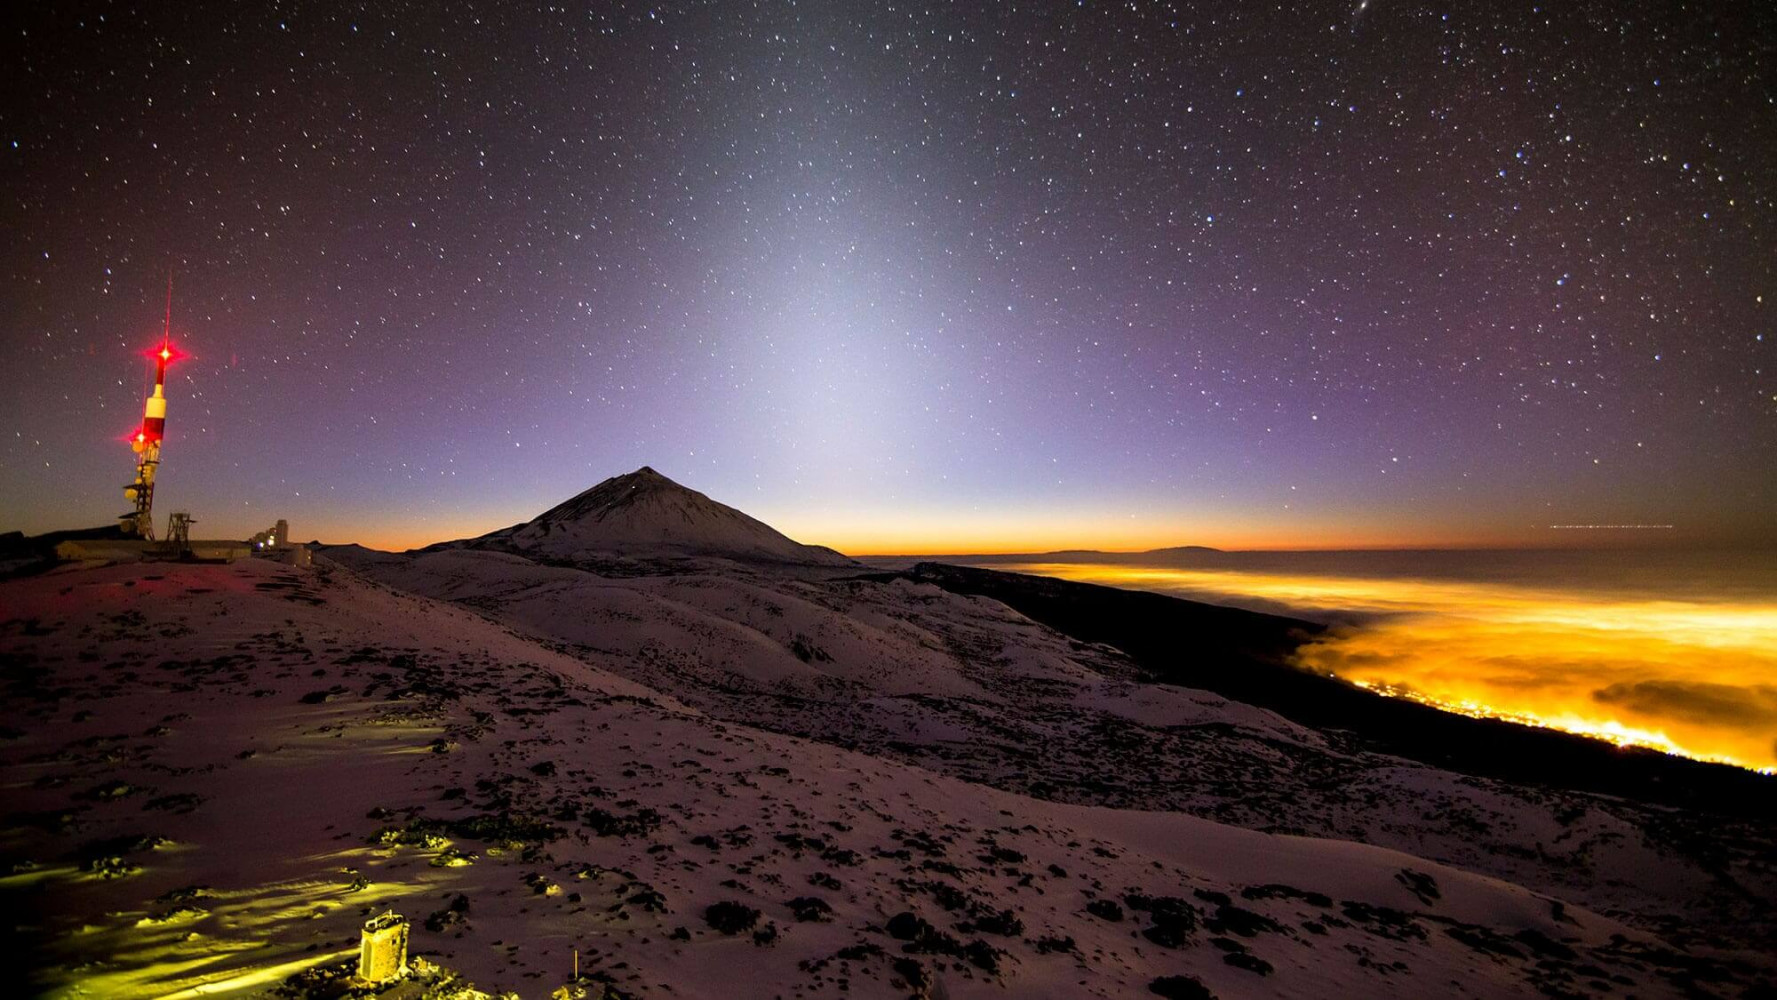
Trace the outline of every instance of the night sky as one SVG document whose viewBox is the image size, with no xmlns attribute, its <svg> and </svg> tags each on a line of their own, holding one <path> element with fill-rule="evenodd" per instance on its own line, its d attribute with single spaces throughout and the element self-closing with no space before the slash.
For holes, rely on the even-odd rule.
<svg viewBox="0 0 1777 1000">
<path fill-rule="evenodd" d="M 1155 546 L 1777 541 L 1777 7 L 1764 3 L 888 4 L 728 1 L 705 4 L 34 4 L 10 12 L 0 127 L 4 168 L 0 530 L 104 524 L 120 512 L 149 365 L 138 353 L 159 338 L 167 268 L 175 270 L 174 339 L 192 357 L 174 369 L 157 516 L 189 508 L 203 537 L 241 536 L 286 516 L 298 537 L 404 546 L 496 529 L 643 463 L 807 540 L 856 552 Z"/>
</svg>

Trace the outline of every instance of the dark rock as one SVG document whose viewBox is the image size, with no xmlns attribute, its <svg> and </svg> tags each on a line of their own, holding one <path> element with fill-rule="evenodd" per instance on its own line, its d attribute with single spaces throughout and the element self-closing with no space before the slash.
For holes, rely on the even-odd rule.
<svg viewBox="0 0 1777 1000">
<path fill-rule="evenodd" d="M 1273 970 L 1272 965 L 1264 960 L 1245 952 L 1236 952 L 1223 955 L 1223 959 L 1226 964 L 1252 972 L 1262 976 L 1268 976 Z"/>
<path fill-rule="evenodd" d="M 799 922 L 824 922 L 831 918 L 832 908 L 825 900 L 812 896 L 792 899 L 789 903 L 793 918 Z"/>
<path fill-rule="evenodd" d="M 1150 941 L 1163 947 L 1174 948 L 1182 947 L 1196 929 L 1198 922 L 1198 913 L 1192 905 L 1179 897 L 1151 897 L 1138 893 L 1130 893 L 1125 896 L 1124 902 L 1130 909 L 1148 912 L 1153 924 L 1142 931 L 1142 935 Z"/>
<path fill-rule="evenodd" d="M 761 916 L 758 910 L 733 901 L 724 901 L 713 904 L 706 909 L 704 916 L 706 924 L 714 930 L 727 935 L 735 935 L 753 928 Z"/>
<path fill-rule="evenodd" d="M 1085 908 L 1088 913 L 1110 922 L 1121 922 L 1124 917 L 1123 909 L 1115 900 L 1105 899 L 1096 899 L 1087 903 Z"/>
<path fill-rule="evenodd" d="M 1216 995 L 1206 988 L 1196 978 L 1182 975 L 1160 977 L 1151 981 L 1148 988 L 1149 992 L 1168 1000 L 1217 1000 Z"/>
<path fill-rule="evenodd" d="M 644 808 L 632 814 L 615 814 L 594 806 L 586 812 L 585 823 L 597 836 L 626 838 L 634 836 L 646 836 L 661 826 L 662 818 L 655 810 Z"/>
<path fill-rule="evenodd" d="M 1298 899 L 1312 906 L 1331 909 L 1334 901 L 1328 896 L 1320 892 L 1307 891 L 1286 885 L 1274 883 L 1256 886 L 1249 886 L 1241 891 L 1241 895 L 1244 899 L 1251 900 L 1278 898 Z"/>
<path fill-rule="evenodd" d="M 997 974 L 999 967 L 999 958 L 1003 953 L 982 940 L 978 939 L 971 942 L 963 948 L 963 957 L 973 965 L 991 974 Z"/>
<path fill-rule="evenodd" d="M 1250 938 L 1262 932 L 1281 932 L 1281 926 L 1269 918 L 1250 910 L 1231 904 L 1218 907 L 1214 917 L 1205 922 L 1207 927 L 1218 932 L 1228 932 Z"/>
<path fill-rule="evenodd" d="M 1010 910 L 1003 910 L 996 913 L 990 912 L 975 918 L 972 922 L 973 928 L 978 931 L 1004 936 L 1016 936 L 1022 934 L 1024 926 L 1021 920 Z"/>
<path fill-rule="evenodd" d="M 886 929 L 891 937 L 904 941 L 914 941 L 926 935 L 937 932 L 932 925 L 909 911 L 903 911 L 890 918 L 886 925 Z"/>
<path fill-rule="evenodd" d="M 1518 932 L 1514 936 L 1516 940 L 1525 945 L 1534 953 L 1541 957 L 1570 961 L 1577 957 L 1576 951 L 1566 945 L 1551 938 L 1532 928 L 1527 928 Z"/>
<path fill-rule="evenodd" d="M 915 959 L 903 957 L 894 960 L 891 966 L 893 970 L 907 985 L 911 989 L 917 992 L 925 990 L 930 984 L 930 979 L 923 965 Z"/>
<path fill-rule="evenodd" d="M 1428 906 L 1442 897 L 1434 878 L 1428 874 L 1409 869 L 1402 869 L 1394 878 Z"/>
</svg>

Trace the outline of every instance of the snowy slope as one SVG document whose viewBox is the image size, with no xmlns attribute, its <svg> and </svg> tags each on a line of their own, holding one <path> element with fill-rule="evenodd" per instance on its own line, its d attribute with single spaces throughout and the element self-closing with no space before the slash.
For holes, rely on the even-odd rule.
<svg viewBox="0 0 1777 1000">
<path fill-rule="evenodd" d="M 1362 844 L 1263 834 L 1182 815 L 1063 805 L 972 784 L 877 756 L 721 721 L 449 603 L 393 592 L 344 570 L 250 563 L 92 568 L 0 584 L 0 636 L 8 665 L 0 760 L 6 795 L 0 901 L 28 956 L 24 993 L 61 997 L 257 996 L 300 969 L 347 960 L 365 917 L 391 907 L 415 920 L 413 947 L 493 988 L 541 999 L 561 983 L 576 947 L 584 970 L 632 996 L 1142 996 L 1158 981 L 1220 997 L 1738 996 L 1770 976 L 1769 958 L 1712 956 L 1508 883 Z M 714 904 L 730 904 L 745 928 L 708 919 Z M 1172 717 L 1162 698 L 1138 711 Z"/>
<path fill-rule="evenodd" d="M 1186 812 L 1255 829 L 1355 840 L 1406 852 L 1534 888 L 1691 941 L 1769 942 L 1777 933 L 1768 901 L 1777 896 L 1772 831 L 1746 820 L 1694 817 L 1619 799 L 1480 779 L 1375 753 L 1353 734 L 1316 731 L 1209 692 L 1140 682 L 1115 651 L 1074 642 L 991 600 L 956 595 L 922 582 L 743 571 L 715 563 L 673 574 L 610 577 L 498 553 L 454 551 L 399 557 L 334 549 L 331 556 L 402 590 L 461 603 L 611 672 L 670 694 L 714 716 L 907 762 L 1002 789 L 1072 803 Z"/>
</svg>

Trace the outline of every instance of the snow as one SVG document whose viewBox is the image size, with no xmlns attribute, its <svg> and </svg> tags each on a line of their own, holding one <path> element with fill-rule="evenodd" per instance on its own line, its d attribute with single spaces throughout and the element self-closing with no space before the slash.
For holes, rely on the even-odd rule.
<svg viewBox="0 0 1777 1000">
<path fill-rule="evenodd" d="M 8 686 L 1 707 L 0 903 L 29 955 L 26 987 L 47 998 L 257 996 L 299 969 L 348 960 L 364 919 L 391 908 L 413 920 L 413 947 L 489 989 L 542 998 L 564 981 L 574 948 L 587 972 L 630 996 L 1133 996 L 1161 976 L 1192 976 L 1219 997 L 1735 996 L 1771 985 L 1769 831 L 1595 797 L 1476 779 L 1369 752 L 1350 734 L 1317 731 L 1203 691 L 1145 683 L 1116 649 L 1071 641 L 996 602 L 858 570 L 643 468 L 495 535 L 403 554 L 331 546 L 307 570 L 264 562 L 77 567 L 0 583 L 0 647 Z M 724 934 L 703 916 L 722 901 L 758 910 L 757 933 Z"/>
<path fill-rule="evenodd" d="M 541 998 L 565 977 L 569 949 L 632 995 L 731 996 L 739 973 L 749 995 L 847 995 L 906 995 L 890 960 L 911 957 L 952 996 L 1138 996 L 1156 976 L 1192 974 L 1221 997 L 1528 996 L 1553 973 L 1512 936 L 1531 929 L 1578 950 L 1560 976 L 1588 963 L 1633 980 L 1637 996 L 1679 996 L 1682 990 L 1632 953 L 1663 946 L 1644 931 L 1570 905 L 1562 921 L 1543 894 L 1380 847 L 1243 830 L 1185 815 L 1044 802 L 865 753 L 722 721 L 457 605 L 393 591 L 335 566 L 306 570 L 246 561 L 230 566 L 121 566 L 0 583 L 8 650 L 37 680 L 10 693 L 3 722 L 17 735 L 0 746 L 9 792 L 6 858 L 41 863 L 4 880 L 8 904 L 40 958 L 38 985 L 46 996 L 159 997 L 215 982 L 247 996 L 301 963 L 345 958 L 365 917 L 390 906 L 415 920 L 414 946 L 489 987 Z M 557 822 L 565 834 L 527 847 L 452 835 L 450 846 L 476 856 L 468 867 L 431 867 L 441 848 L 372 846 L 374 832 L 419 816 L 443 820 L 480 814 L 525 815 Z M 1130 911 L 1116 924 L 1085 912 L 1087 902 L 1135 893 L 1183 898 L 1205 920 L 1219 911 L 1197 891 L 1220 892 L 1265 924 L 1250 936 L 1198 927 L 1175 949 L 1148 941 L 1149 915 Z M 955 957 L 913 954 L 885 931 L 891 916 L 910 909 L 959 942 L 981 940 L 1000 954 L 993 973 Z M 141 872 L 107 880 L 81 873 L 71 857 L 77 844 L 128 833 L 158 833 L 172 844 L 125 855 Z M 703 909 L 725 899 L 757 908 L 778 933 L 770 944 L 721 934 L 703 924 Z M 654 810 L 659 826 L 630 836 L 600 836 L 589 809 L 627 817 Z M 675 582 L 675 600 L 758 601 L 759 593 Z M 165 892 L 204 885 L 192 912 L 158 924 Z M 833 909 L 828 922 L 796 922 L 789 900 L 816 895 Z M 469 899 L 465 922 L 430 931 L 423 923 L 459 894 Z M 1024 926 L 1009 936 L 961 926 L 1009 910 Z M 1225 963 L 1217 936 L 1272 967 L 1266 975 Z M 74 828 L 53 834 L 16 817 L 70 810 Z M 1241 890 L 1281 883 L 1331 904 Z M 198 797 L 189 813 L 143 806 L 176 794 Z M 1430 876 L 1439 896 L 1422 900 L 1401 874 Z M 1365 908 L 1385 907 L 1413 930 L 1401 936 Z M 1451 935 L 1450 928 L 1519 953 L 1498 955 Z M 141 791 L 95 798 L 89 790 L 117 780 Z M 1034 942 L 1071 937 L 1073 948 L 1043 953 Z M 516 582 L 545 590 L 562 585 L 528 574 Z M 663 913 L 632 901 L 660 892 Z M 947 911 L 939 885 L 963 902 Z"/>
<path fill-rule="evenodd" d="M 869 752 L 997 788 L 1070 802 L 1188 813 L 1262 830 L 1364 841 L 1518 883 L 1539 892 L 1610 912 L 1693 943 L 1767 941 L 1777 928 L 1756 901 L 1777 896 L 1777 875 L 1756 860 L 1770 849 L 1770 832 L 1745 821 L 1673 819 L 1666 810 L 1583 794 L 1510 786 L 1368 752 L 1352 734 L 1318 732 L 1207 692 L 1141 682 L 1113 649 L 1073 642 L 994 602 L 903 580 L 858 579 L 854 574 L 760 571 L 718 561 L 684 564 L 653 576 L 614 575 L 453 550 L 398 560 L 339 554 L 363 571 L 404 590 L 458 601 L 543 642 L 562 642 L 584 659 L 722 718 Z M 798 638 L 820 655 L 801 663 L 790 648 Z"/>
</svg>

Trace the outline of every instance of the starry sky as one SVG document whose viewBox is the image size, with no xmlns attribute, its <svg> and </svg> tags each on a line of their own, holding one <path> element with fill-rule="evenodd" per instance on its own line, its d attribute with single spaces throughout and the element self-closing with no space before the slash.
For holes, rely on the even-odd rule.
<svg viewBox="0 0 1777 1000">
<path fill-rule="evenodd" d="M 711 3 L 55 3 L 9 13 L 0 149 L 2 176 L 0 530 L 96 525 L 123 511 L 130 452 L 171 267 L 177 345 L 157 513 L 190 509 L 205 537 L 242 535 L 288 517 L 297 536 L 402 547 L 494 529 L 643 463 L 807 540 L 857 552 L 1240 546 L 1777 543 L 1777 280 L 1777 9 L 1766 3 L 856 3 L 723 0 Z"/>
</svg>

